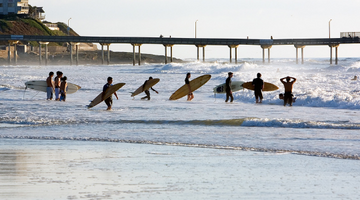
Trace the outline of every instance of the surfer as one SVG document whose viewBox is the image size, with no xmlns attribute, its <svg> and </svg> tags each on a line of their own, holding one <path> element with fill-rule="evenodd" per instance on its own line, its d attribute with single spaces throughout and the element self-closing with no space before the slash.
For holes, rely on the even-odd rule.
<svg viewBox="0 0 360 200">
<path fill-rule="evenodd" d="M 62 79 L 61 77 L 60 92 L 61 96 L 60 97 L 60 101 L 66 101 L 66 94 L 67 84 L 66 80 L 67 82 L 67 78 L 65 75 Z"/>
<path fill-rule="evenodd" d="M 231 88 L 231 82 L 232 84 L 231 78 L 233 77 L 233 73 L 231 72 L 228 73 L 228 78 L 226 79 L 226 83 L 225 87 L 226 89 L 226 98 L 225 102 L 228 102 L 230 96 L 231 101 L 230 99 L 230 102 L 233 102 L 233 98 L 234 100 Z"/>
<path fill-rule="evenodd" d="M 261 78 L 261 73 L 257 73 L 257 78 L 255 79 L 253 79 L 252 84 L 254 86 L 254 90 L 256 101 L 256 103 L 262 103 L 263 95 L 262 96 L 262 91 L 264 87 L 264 83 L 262 79 Z"/>
<path fill-rule="evenodd" d="M 112 86 L 113 79 L 112 77 L 108 77 L 107 82 L 104 86 L 103 88 L 103 92 L 102 101 L 103 99 L 108 107 L 107 110 L 111 110 L 113 102 L 112 95 L 108 98 L 104 100 L 104 96 L 107 89 L 111 86 Z M 118 100 L 118 97 L 115 91 L 114 94 Z"/>
<path fill-rule="evenodd" d="M 189 78 L 191 78 L 191 73 L 187 73 L 185 81 L 185 84 L 188 85 L 189 92 L 188 95 L 187 101 L 191 101 L 194 97 L 193 93 L 191 92 L 191 88 Z"/>
<path fill-rule="evenodd" d="M 147 95 L 145 97 L 141 98 L 143 100 L 147 98 L 149 101 L 150 99 L 150 94 L 149 90 L 147 90 L 144 91 L 145 86 L 146 85 L 148 81 L 154 79 L 152 77 L 148 77 L 150 78 L 144 82 L 143 86 L 143 90 L 145 93 Z M 151 89 L 157 93 L 158 95 L 158 91 L 157 91 L 151 87 Z"/>
<path fill-rule="evenodd" d="M 49 76 L 46 81 L 47 85 L 47 100 L 52 100 L 53 96 L 54 86 L 54 82 L 53 84 L 52 77 L 54 76 L 54 72 L 51 72 L 50 71 Z"/>
<path fill-rule="evenodd" d="M 56 73 L 57 75 L 54 80 L 55 82 L 55 100 L 58 101 L 60 100 L 60 89 L 61 79 L 63 75 L 64 74 L 60 71 L 57 71 Z"/>
<path fill-rule="evenodd" d="M 286 104 L 289 104 L 291 107 L 293 102 L 292 97 L 293 97 L 292 93 L 293 85 L 296 81 L 296 78 L 288 76 L 286 77 L 280 79 L 280 80 L 283 84 L 285 88 L 284 99 L 284 106 L 286 106 Z M 284 81 L 285 79 L 286 81 L 286 82 Z M 292 81 L 290 80 L 293 79 Z"/>
</svg>

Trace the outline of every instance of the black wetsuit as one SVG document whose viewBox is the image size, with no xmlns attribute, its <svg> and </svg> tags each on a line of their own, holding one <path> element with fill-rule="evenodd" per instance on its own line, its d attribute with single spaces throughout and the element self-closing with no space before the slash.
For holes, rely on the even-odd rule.
<svg viewBox="0 0 360 200">
<path fill-rule="evenodd" d="M 255 97 L 256 99 L 260 98 L 261 100 L 263 99 L 262 90 L 264 83 L 262 79 L 261 78 L 257 78 L 253 80 L 252 85 L 254 85 L 254 89 Z"/>
<path fill-rule="evenodd" d="M 144 93 L 145 91 L 146 96 L 141 98 L 142 100 L 148 98 L 146 99 L 150 100 L 150 94 L 149 90 L 145 90 Z M 143 85 L 143 91 L 144 89 L 144 88 L 146 84 L 148 81 L 149 80 L 146 80 Z M 150 89 L 151 89 L 156 92 L 156 90 L 151 87 Z"/>
<path fill-rule="evenodd" d="M 285 92 L 284 95 L 284 106 L 288 103 L 291 107 L 293 102 L 293 97 L 292 92 Z"/>
<path fill-rule="evenodd" d="M 190 84 L 190 82 L 188 78 L 186 76 L 185 83 L 186 84 Z M 190 95 L 194 94 L 192 93 L 191 91 Z"/>
<path fill-rule="evenodd" d="M 233 98 L 234 100 L 231 90 L 231 84 L 232 80 L 231 82 L 231 77 L 228 77 L 226 80 L 226 86 L 225 84 L 226 91 L 225 89 L 226 93 L 226 98 L 225 102 L 228 102 L 229 98 L 231 99 L 230 102 L 233 102 Z"/>
<path fill-rule="evenodd" d="M 112 94 L 110 97 L 104 100 L 104 101 L 108 107 L 111 107 L 113 103 Z M 107 89 L 111 86 L 109 83 L 106 83 L 103 88 L 103 93 L 105 93 Z"/>
</svg>

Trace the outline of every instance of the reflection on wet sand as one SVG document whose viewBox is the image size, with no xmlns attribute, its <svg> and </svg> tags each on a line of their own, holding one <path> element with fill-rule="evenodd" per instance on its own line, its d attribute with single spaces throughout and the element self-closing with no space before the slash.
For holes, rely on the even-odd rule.
<svg viewBox="0 0 360 200">
<path fill-rule="evenodd" d="M 155 145 L 100 142 L 62 141 L 42 140 L 20 140 L 0 139 L 0 199 L 22 200 L 27 199 L 118 199 L 122 198 L 145 199 L 264 199 L 287 199 L 291 198 L 306 199 L 317 197 L 324 199 L 331 199 L 335 197 L 353 198 L 358 197 L 360 169 L 359 161 L 355 160 L 334 159 L 295 155 L 288 153 L 265 153 L 241 151 L 197 148 Z"/>
</svg>

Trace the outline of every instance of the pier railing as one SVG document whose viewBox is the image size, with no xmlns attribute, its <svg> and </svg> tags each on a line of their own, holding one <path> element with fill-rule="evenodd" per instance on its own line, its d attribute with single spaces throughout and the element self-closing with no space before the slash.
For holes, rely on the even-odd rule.
<svg viewBox="0 0 360 200">
<path fill-rule="evenodd" d="M 332 63 L 332 48 L 336 48 L 336 65 L 337 63 L 337 49 L 340 44 L 359 44 L 360 42 L 359 33 L 355 32 L 345 32 L 344 37 L 338 38 L 322 38 L 288 39 L 247 39 L 225 38 L 183 38 L 161 37 L 114 37 L 92 36 L 46 36 L 24 35 L 0 35 L 0 41 L 9 41 L 9 45 L 15 45 L 19 42 L 24 41 L 34 41 L 39 43 L 39 45 L 46 45 L 50 42 L 61 42 L 68 43 L 76 46 L 76 61 L 78 61 L 78 47 L 79 43 L 99 43 L 102 47 L 102 51 L 104 51 L 103 46 L 106 44 L 108 53 L 108 63 L 110 63 L 109 48 L 110 44 L 115 43 L 129 44 L 133 45 L 134 63 L 135 66 L 135 47 L 138 46 L 139 64 L 141 63 L 140 52 L 140 46 L 144 44 L 159 44 L 165 46 L 165 64 L 168 60 L 167 55 L 167 48 L 171 47 L 171 61 L 172 59 L 172 49 L 174 45 L 195 45 L 197 48 L 197 58 L 199 61 L 199 48 L 203 47 L 203 60 L 205 60 L 205 47 L 208 45 L 217 45 L 228 46 L 230 49 L 230 62 L 232 62 L 232 48 L 235 48 L 235 62 L 237 62 L 237 48 L 241 45 L 259 45 L 263 50 L 263 61 L 265 61 L 265 49 L 268 49 L 268 59 L 270 63 L 270 48 L 274 45 L 294 45 L 296 49 L 296 55 L 298 59 L 298 48 L 301 48 L 302 55 L 304 46 L 319 45 L 328 45 L 331 49 L 331 54 L 330 63 Z M 102 52 L 102 61 L 104 64 L 104 52 Z M 46 53 L 45 60 L 47 59 L 47 48 L 46 48 L 45 55 Z M 40 57 L 39 60 L 41 63 L 41 52 L 39 52 Z M 9 54 L 9 62 L 11 62 L 10 57 L 10 51 Z M 71 63 L 72 65 L 72 51 L 71 53 Z M 345 37 L 347 33 L 348 37 Z"/>
</svg>

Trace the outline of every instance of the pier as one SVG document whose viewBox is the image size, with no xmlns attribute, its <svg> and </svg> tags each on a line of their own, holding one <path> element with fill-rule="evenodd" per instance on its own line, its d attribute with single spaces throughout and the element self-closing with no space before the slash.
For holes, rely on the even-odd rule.
<svg viewBox="0 0 360 200">
<path fill-rule="evenodd" d="M 298 39 L 235 39 L 213 38 L 192 38 L 140 37 L 123 37 L 79 36 L 44 36 L 22 35 L 0 35 L 0 41 L 8 41 L 9 47 L 13 45 L 14 46 L 24 41 L 34 41 L 39 43 L 39 63 L 42 64 L 42 57 L 41 46 L 45 45 L 45 64 L 47 64 L 48 57 L 47 46 L 49 42 L 61 42 L 68 43 L 70 47 L 70 65 L 73 65 L 73 46 L 75 46 L 76 51 L 75 55 L 76 59 L 76 66 L 79 62 L 79 43 L 98 43 L 101 45 L 102 55 L 102 62 L 104 65 L 105 59 L 104 46 L 107 46 L 107 64 L 110 64 L 110 44 L 129 44 L 133 46 L 133 65 L 141 65 L 141 46 L 146 44 L 159 45 L 163 45 L 165 49 L 165 63 L 169 63 L 168 50 L 170 48 L 170 63 L 173 59 L 173 47 L 176 45 L 194 45 L 197 49 L 197 60 L 200 60 L 200 48 L 202 48 L 202 60 L 205 61 L 205 47 L 210 45 L 221 46 L 228 46 L 230 50 L 230 55 L 229 62 L 232 63 L 232 49 L 235 49 L 235 63 L 237 63 L 237 51 L 239 46 L 254 45 L 261 47 L 263 62 L 265 62 L 265 50 L 267 50 L 268 63 L 270 60 L 270 50 L 272 46 L 291 45 L 295 46 L 296 58 L 296 63 L 299 63 L 298 50 L 301 49 L 301 63 L 304 64 L 304 48 L 307 46 L 329 46 L 330 50 L 330 64 L 333 64 L 333 48 L 335 48 L 335 64 L 338 64 L 338 47 L 342 44 L 360 44 L 360 40 L 359 37 L 352 37 L 349 33 L 349 37 L 335 38 L 320 38 Z M 9 64 L 11 64 L 11 53 L 9 50 L 8 57 Z M 137 60 L 136 57 L 136 47 L 138 47 Z M 16 47 L 13 55 L 17 55 Z M 14 64 L 16 64 L 16 56 L 14 59 Z"/>
</svg>

